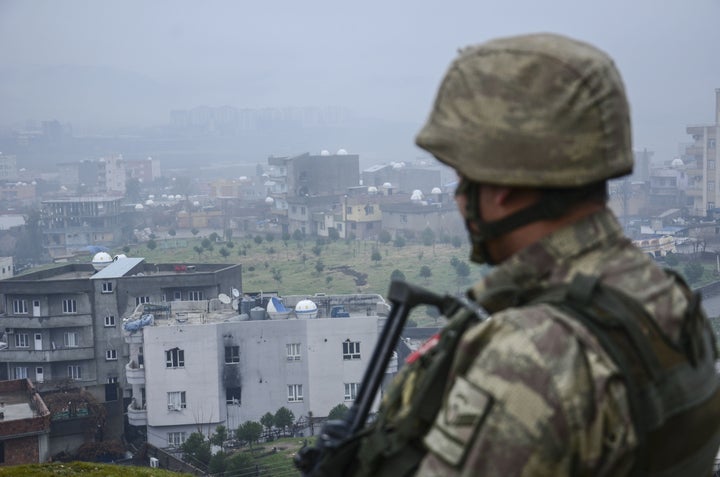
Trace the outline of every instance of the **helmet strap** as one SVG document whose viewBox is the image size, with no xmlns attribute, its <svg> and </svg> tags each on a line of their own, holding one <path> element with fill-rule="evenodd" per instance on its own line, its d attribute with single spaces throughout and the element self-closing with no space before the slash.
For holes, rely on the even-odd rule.
<svg viewBox="0 0 720 477">
<path fill-rule="evenodd" d="M 487 241 L 500 237 L 516 229 L 533 222 L 555 219 L 561 216 L 571 208 L 588 197 L 592 193 L 586 188 L 580 188 L 560 195 L 552 194 L 542 194 L 538 201 L 531 205 L 497 221 L 487 222 L 481 216 L 479 200 L 480 183 L 467 181 L 462 192 L 467 196 L 465 220 L 473 248 L 470 259 L 477 263 L 496 264 L 487 250 Z"/>
</svg>

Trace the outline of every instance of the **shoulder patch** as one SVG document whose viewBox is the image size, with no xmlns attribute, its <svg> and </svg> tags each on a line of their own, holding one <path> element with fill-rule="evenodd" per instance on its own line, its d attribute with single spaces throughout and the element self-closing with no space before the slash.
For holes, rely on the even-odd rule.
<svg viewBox="0 0 720 477">
<path fill-rule="evenodd" d="M 448 463 L 454 466 L 460 465 L 463 461 L 468 447 L 493 405 L 493 397 L 488 393 L 462 377 L 458 377 L 453 384 L 446 401 L 437 416 L 434 424 L 429 433 L 425 436 L 424 441 L 429 450 Z"/>
</svg>

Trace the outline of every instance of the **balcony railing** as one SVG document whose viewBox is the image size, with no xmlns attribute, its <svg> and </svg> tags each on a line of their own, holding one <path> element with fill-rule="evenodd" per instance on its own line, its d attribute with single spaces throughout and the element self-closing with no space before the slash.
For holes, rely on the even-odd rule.
<svg viewBox="0 0 720 477">
<path fill-rule="evenodd" d="M 36 329 L 45 328 L 56 328 L 75 327 L 92 326 L 92 316 L 88 314 L 58 315 L 34 317 L 36 316 L 21 316 L 15 315 L 11 316 L 6 314 L 0 316 L 0 326 L 4 328 Z"/>
<path fill-rule="evenodd" d="M 127 409 L 128 419 L 128 423 L 133 426 L 146 426 L 148 422 L 147 421 L 147 409 L 137 409 L 134 404 L 130 404 Z"/>
<path fill-rule="evenodd" d="M 29 363 L 51 362 L 70 361 L 91 360 L 95 358 L 95 351 L 94 347 L 76 347 L 74 348 L 65 348 L 50 350 L 12 349 L 6 349 L 0 350 L 0 361 L 6 362 Z"/>
<path fill-rule="evenodd" d="M 138 367 L 136 363 L 132 362 L 125 366 L 126 379 L 129 385 L 145 385 L 145 372 L 143 367 Z"/>
</svg>

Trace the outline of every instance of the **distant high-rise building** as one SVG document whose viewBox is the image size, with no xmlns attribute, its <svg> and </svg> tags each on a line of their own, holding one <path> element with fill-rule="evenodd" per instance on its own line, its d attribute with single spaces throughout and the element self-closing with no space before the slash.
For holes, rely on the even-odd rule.
<svg viewBox="0 0 720 477">
<path fill-rule="evenodd" d="M 686 147 L 682 160 L 688 168 L 689 183 L 687 192 L 688 200 L 688 209 L 691 215 L 700 216 L 706 216 L 708 212 L 717 208 L 720 204 L 720 169 L 718 165 L 720 158 L 720 152 L 717 146 L 717 142 L 720 137 L 720 87 L 715 92 L 715 124 L 695 125 L 689 125 L 686 130 L 694 141 Z"/>
<path fill-rule="evenodd" d="M 0 151 L 0 181 L 5 181 L 10 180 L 12 181 L 17 180 L 18 176 L 17 165 L 17 161 L 16 156 L 12 155 L 4 154 Z"/>
</svg>

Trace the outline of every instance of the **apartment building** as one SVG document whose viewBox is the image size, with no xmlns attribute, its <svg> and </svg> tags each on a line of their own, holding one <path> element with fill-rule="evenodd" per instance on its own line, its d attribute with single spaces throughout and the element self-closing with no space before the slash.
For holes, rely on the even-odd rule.
<svg viewBox="0 0 720 477">
<path fill-rule="evenodd" d="M 148 303 L 181 306 L 187 301 L 199 309 L 207 309 L 222 290 L 241 289 L 241 265 L 187 264 L 148 264 L 141 258 L 119 258 L 114 261 L 105 254 L 90 263 L 72 263 L 0 281 L 0 296 L 4 297 L 6 311 L 0 314 L 0 368 L 0 379 L 31 379 L 40 392 L 50 392 L 68 381 L 91 392 L 98 401 L 105 404 L 110 423 L 106 438 L 118 437 L 122 432 L 122 412 L 131 400 L 131 390 L 124 376 L 129 354 L 122 329 L 122 318 L 142 304 Z"/>
<path fill-rule="evenodd" d="M 133 399 L 128 412 L 130 425 L 146 426 L 148 442 L 159 447 L 176 448 L 193 432 L 199 429 L 209 435 L 220 424 L 233 431 L 247 420 L 259 421 L 266 412 L 273 413 L 283 406 L 291 410 L 296 418 L 327 416 L 331 409 L 342 402 L 350 406 L 356 397 L 362 377 L 378 338 L 379 330 L 388 308 L 380 295 L 317 296 L 317 309 L 321 316 L 331 316 L 327 309 L 340 302 L 349 316 L 341 318 L 297 318 L 291 313 L 288 319 L 251 319 L 246 315 L 239 315 L 232 305 L 220 305 L 215 313 L 142 311 L 126 322 L 126 339 L 130 345 L 130 361 L 144 365 L 128 368 L 128 381 L 133 381 Z M 307 297 L 288 297 L 288 307 L 302 309 Z"/>
<path fill-rule="evenodd" d="M 688 199 L 688 209 L 691 215 L 705 217 L 710 211 L 720 207 L 720 151 L 717 143 L 720 136 L 720 87 L 715 92 L 715 124 L 691 125 L 686 128 L 687 134 L 692 137 L 693 142 L 686 147 L 682 159 L 687 167 L 689 182 L 687 193 Z"/>
</svg>

